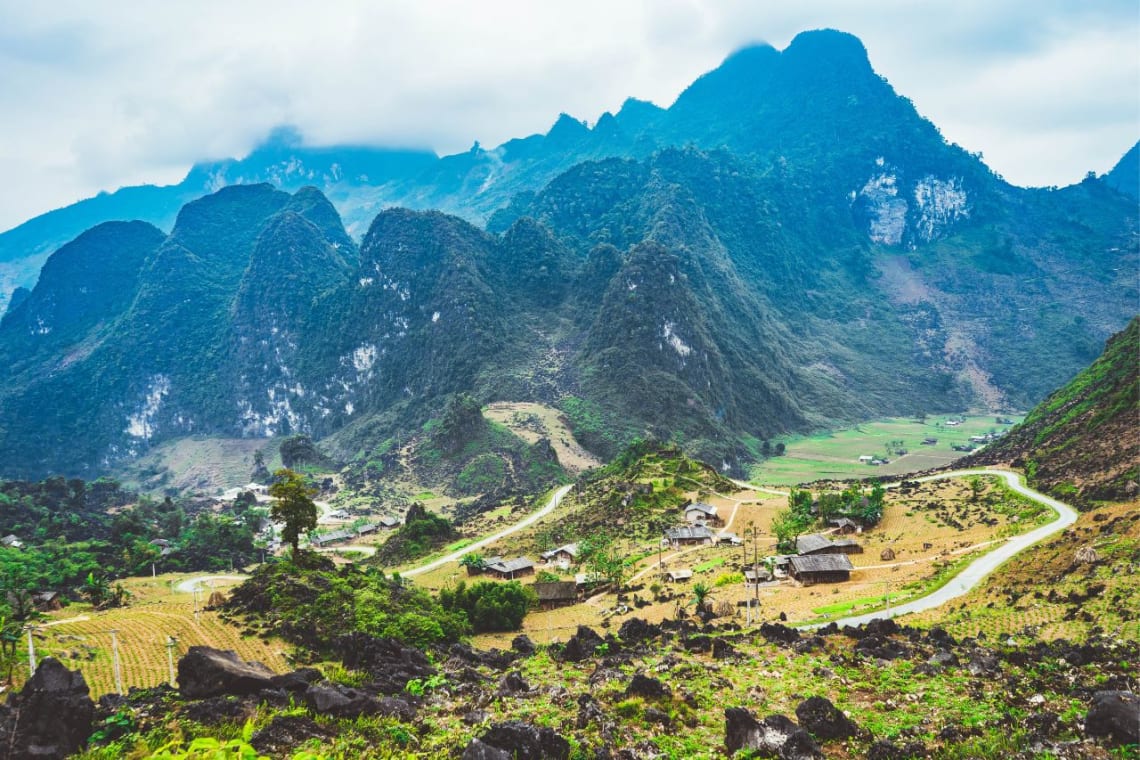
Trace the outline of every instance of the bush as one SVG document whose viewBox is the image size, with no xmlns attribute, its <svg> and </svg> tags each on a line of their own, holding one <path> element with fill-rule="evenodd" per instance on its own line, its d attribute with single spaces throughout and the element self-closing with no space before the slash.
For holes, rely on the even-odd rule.
<svg viewBox="0 0 1140 760">
<path fill-rule="evenodd" d="M 533 592 L 516 581 L 505 583 L 482 581 L 469 587 L 462 580 L 453 591 L 445 589 L 440 592 L 440 602 L 445 610 L 464 612 L 473 630 L 477 632 L 512 631 L 519 629 L 526 614 L 537 601 Z"/>
</svg>

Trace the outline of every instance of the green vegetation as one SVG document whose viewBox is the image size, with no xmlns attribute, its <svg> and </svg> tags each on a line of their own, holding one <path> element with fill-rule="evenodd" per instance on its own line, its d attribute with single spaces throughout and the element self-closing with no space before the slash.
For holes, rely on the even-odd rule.
<svg viewBox="0 0 1140 760">
<path fill-rule="evenodd" d="M 484 581 L 469 586 L 461 580 L 454 590 L 444 589 L 440 591 L 439 600 L 444 610 L 459 611 L 465 614 L 475 632 L 513 631 L 519 629 L 526 614 L 537 602 L 534 592 L 515 581 L 503 583 Z"/>
<path fill-rule="evenodd" d="M 416 502 L 409 508 L 403 525 L 381 546 L 379 550 L 368 562 L 380 566 L 396 565 L 424 556 L 454 540 L 457 534 L 450 521 L 429 511 L 421 504 Z M 462 544 L 458 544 L 455 549 L 462 548 Z"/>
<path fill-rule="evenodd" d="M 315 529 L 317 525 L 318 509 L 312 498 L 319 490 L 309 485 L 305 477 L 287 468 L 282 468 L 273 473 L 273 481 L 269 488 L 269 495 L 275 499 L 271 508 L 271 514 L 274 520 L 285 524 L 282 533 L 283 539 L 292 546 L 294 559 L 297 555 L 301 535 Z"/>
</svg>

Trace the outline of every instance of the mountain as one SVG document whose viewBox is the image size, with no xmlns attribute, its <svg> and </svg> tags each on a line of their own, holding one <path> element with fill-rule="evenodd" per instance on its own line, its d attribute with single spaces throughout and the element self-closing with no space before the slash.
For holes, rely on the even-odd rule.
<svg viewBox="0 0 1140 760">
<path fill-rule="evenodd" d="M 732 471 L 758 452 L 764 438 L 877 416 L 937 410 L 1027 408 L 1092 360 L 1104 339 L 1135 315 L 1138 226 L 1136 202 L 1095 177 L 1061 190 L 1024 190 L 1001 181 L 977 158 L 946 141 L 871 68 L 861 43 L 849 35 L 829 31 L 800 34 L 782 53 L 766 46 L 744 49 L 690 86 L 668 110 L 632 100 L 591 128 L 564 114 L 549 133 L 445 158 L 360 152 L 343 165 L 333 150 L 305 163 L 283 135 L 277 147 L 198 178 L 243 180 L 183 206 L 168 236 L 142 222 L 97 227 L 51 256 L 35 289 L 0 323 L 0 354 L 15 370 L 0 382 L 0 440 L 7 474 L 98 473 L 163 441 L 185 435 L 242 436 L 312 435 L 343 462 L 373 462 L 403 433 L 436 417 L 453 394 L 468 392 L 478 401 L 535 401 L 560 407 L 580 441 L 604 457 L 643 437 L 680 441 L 687 453 Z M 88 266 L 107 266 L 116 297 L 93 302 L 69 322 L 44 309 L 75 284 L 66 267 L 78 245 Z M 385 209 L 374 214 L 358 248 L 334 205 L 352 189 L 462 210 L 467 219 L 437 210 Z M 244 183 L 262 174 L 271 171 L 287 188 Z M 335 192 L 288 184 L 310 178 Z"/>
<path fill-rule="evenodd" d="M 1106 185 L 1134 199 L 1140 199 L 1140 142 L 1136 143 L 1121 159 L 1103 179 Z"/>
<path fill-rule="evenodd" d="M 1134 499 L 1140 492 L 1140 437 L 1136 434 L 1140 416 L 1140 317 L 1136 317 L 1126 328 L 1109 339 L 1100 357 L 1063 387 L 1051 394 L 1003 439 L 972 456 L 970 460 L 982 464 L 1011 464 L 1025 469 L 1031 485 L 1075 504 L 1087 505 L 1095 501 Z"/>
</svg>

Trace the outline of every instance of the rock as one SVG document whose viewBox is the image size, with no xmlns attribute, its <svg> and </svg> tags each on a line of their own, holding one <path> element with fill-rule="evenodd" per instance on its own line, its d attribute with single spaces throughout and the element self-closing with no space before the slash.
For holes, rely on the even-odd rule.
<svg viewBox="0 0 1140 760">
<path fill-rule="evenodd" d="M 357 689 L 336 685 L 311 685 L 304 694 L 304 700 L 309 709 L 315 713 L 343 718 L 357 718 L 361 716 L 374 714 L 379 711 L 379 703 L 368 694 Z"/>
<path fill-rule="evenodd" d="M 508 751 L 491 746 L 477 738 L 473 738 L 467 745 L 461 757 L 461 760 L 513 760 L 513 755 Z"/>
<path fill-rule="evenodd" d="M 985 676 L 990 677 L 995 676 L 1000 674 L 1000 660 L 991 654 L 977 654 L 971 658 L 967 666 L 967 670 L 972 676 L 977 677 Z"/>
<path fill-rule="evenodd" d="M 643 619 L 637 618 L 630 618 L 623 622 L 618 632 L 619 638 L 624 642 L 631 644 L 643 643 L 649 640 L 659 637 L 661 633 L 661 627 L 649 623 Z"/>
<path fill-rule="evenodd" d="M 867 634 L 883 636 L 889 636 L 899 633 L 900 629 L 894 619 L 890 618 L 877 618 L 865 624 L 864 629 Z"/>
<path fill-rule="evenodd" d="M 800 725 L 815 737 L 823 741 L 852 737 L 857 735 L 859 731 L 858 727 L 826 698 L 818 696 L 813 696 L 802 702 L 795 710 Z"/>
<path fill-rule="evenodd" d="M 567 760 L 571 748 L 569 742 L 549 727 L 540 727 L 517 721 L 510 721 L 492 726 L 480 739 L 482 743 L 506 751 L 508 760 Z M 468 757 L 465 749 L 464 758 Z"/>
<path fill-rule="evenodd" d="M 437 672 L 420 649 L 406 646 L 393 639 L 373 637 L 362 633 L 356 632 L 339 638 L 336 643 L 336 648 L 346 668 L 367 671 L 373 679 L 371 687 L 382 694 L 402 694 L 408 681 L 414 679 L 427 679 Z"/>
<path fill-rule="evenodd" d="M 770 715 L 760 722 L 745 708 L 726 708 L 725 748 L 730 756 L 741 749 L 753 750 L 763 756 L 774 755 L 785 760 L 815 760 L 822 757 L 821 750 L 809 734 L 784 715 Z"/>
<path fill-rule="evenodd" d="M 660 698 L 670 696 L 671 692 L 662 682 L 656 679 L 637 672 L 633 677 L 627 688 L 625 693 L 627 697 L 638 696 L 646 698 Z"/>
<path fill-rule="evenodd" d="M 902 642 L 876 634 L 868 634 L 859 640 L 855 647 L 855 651 L 872 658 L 890 661 L 908 656 L 910 650 Z"/>
<path fill-rule="evenodd" d="M 951 651 L 946 650 L 942 650 L 937 652 L 929 658 L 928 663 L 942 668 L 960 665 L 959 660 L 956 654 Z"/>
<path fill-rule="evenodd" d="M 788 645 L 792 644 L 800 639 L 800 633 L 798 630 L 779 624 L 762 623 L 760 630 L 761 636 L 768 641 L 774 643 Z"/>
<path fill-rule="evenodd" d="M 580 625 L 574 635 L 570 637 L 563 649 L 557 654 L 556 659 L 566 662 L 579 662 L 594 655 L 596 648 L 604 643 L 604 639 L 589 627 Z"/>
<path fill-rule="evenodd" d="M 466 713 L 462 716 L 462 720 L 465 725 L 472 726 L 481 724 L 490 720 L 491 714 L 483 710 L 473 710 Z"/>
<path fill-rule="evenodd" d="M 736 656 L 737 652 L 733 646 L 725 640 L 721 638 L 717 638 L 713 640 L 712 651 L 712 655 L 714 659 L 719 660 L 728 659 Z"/>
<path fill-rule="evenodd" d="M 643 717 L 647 723 L 654 724 L 658 724 L 664 726 L 670 726 L 672 722 L 669 714 L 657 708 L 649 707 L 644 710 Z"/>
<path fill-rule="evenodd" d="M 316 668 L 304 668 L 288 673 L 275 676 L 271 679 L 272 687 L 291 692 L 304 692 L 311 683 L 318 681 L 322 678 L 322 674 Z"/>
<path fill-rule="evenodd" d="M 252 735 L 250 743 L 259 753 L 276 754 L 290 753 L 298 745 L 313 738 L 329 738 L 333 733 L 305 715 L 277 715 L 269 724 Z"/>
<path fill-rule="evenodd" d="M 512 650 L 524 656 L 529 656 L 534 654 L 536 650 L 534 643 L 525 635 L 521 634 L 512 640 Z"/>
<path fill-rule="evenodd" d="M 496 693 L 498 697 L 514 695 L 529 692 L 531 687 L 518 671 L 511 671 L 501 680 Z"/>
<path fill-rule="evenodd" d="M 1105 738 L 1110 746 L 1120 746 L 1130 744 L 1140 744 L 1140 699 L 1134 693 L 1126 691 L 1099 691 L 1094 694 L 1091 707 L 1085 717 L 1085 730 L 1091 736 Z"/>
<path fill-rule="evenodd" d="M 70 670 L 55 658 L 47 657 L 40 662 L 34 674 L 21 691 L 10 696 L 0 727 L 0 740 L 7 757 L 15 758 L 30 757 L 56 760 L 69 756 L 85 746 L 92 732 L 95 706 L 82 673 Z"/>
<path fill-rule="evenodd" d="M 599 703 L 589 694 L 581 694 L 577 699 L 579 707 L 575 725 L 578 730 L 584 729 L 592 722 L 601 725 L 605 719 L 605 714 Z"/>
<path fill-rule="evenodd" d="M 689 637 L 682 642 L 685 649 L 692 652 L 708 652 L 712 647 L 712 639 L 708 636 L 703 634 L 699 634 L 694 636 Z"/>
<path fill-rule="evenodd" d="M 194 699 L 217 696 L 253 694 L 265 689 L 274 688 L 273 678 L 277 675 L 262 663 L 243 661 L 233 650 L 221 650 L 204 646 L 191 646 L 187 654 L 179 660 L 177 681 L 181 695 L 185 698 Z"/>
<path fill-rule="evenodd" d="M 239 724 L 256 712 L 257 704 L 252 699 L 227 695 L 209 698 L 187 704 L 182 713 L 187 719 L 206 725 L 217 725 L 225 722 Z"/>
<path fill-rule="evenodd" d="M 904 745 L 899 745 L 887 740 L 878 740 L 869 748 L 866 756 L 867 760 L 912 760 L 926 757 L 928 753 L 924 745 L 919 742 L 910 742 Z"/>
</svg>

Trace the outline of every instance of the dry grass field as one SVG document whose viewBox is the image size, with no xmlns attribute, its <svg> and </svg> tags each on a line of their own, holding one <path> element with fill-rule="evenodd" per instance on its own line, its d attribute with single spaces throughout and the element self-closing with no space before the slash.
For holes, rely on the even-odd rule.
<svg viewBox="0 0 1140 760">
<path fill-rule="evenodd" d="M 505 426 L 518 436 L 531 444 L 541 437 L 548 437 L 563 467 L 572 474 L 576 475 L 587 469 L 600 466 L 601 461 L 581 447 L 574 438 L 567 425 L 564 415 L 556 409 L 541 404 L 500 402 L 491 404 L 483 409 L 484 416 Z"/>
<path fill-rule="evenodd" d="M 286 656 L 286 645 L 278 641 L 242 636 L 238 629 L 219 620 L 216 612 L 204 610 L 195 615 L 194 595 L 172 590 L 174 585 L 193 575 L 172 575 L 128 579 L 124 583 L 133 595 L 128 607 L 96 612 L 88 604 L 72 604 L 62 610 L 51 613 L 35 633 L 36 657 L 54 656 L 68 666 L 82 671 L 95 698 L 105 693 L 116 691 L 112 655 L 111 630 L 117 630 L 123 688 L 153 686 L 170 679 L 166 639 L 172 635 L 177 641 L 173 654 L 175 663 L 194 644 L 234 650 L 244 659 L 259 661 L 278 672 L 290 669 Z M 233 583 L 217 582 L 215 590 L 223 593 Z M 198 596 L 203 607 L 210 594 L 208 589 Z M 18 684 L 27 673 L 15 673 Z"/>
</svg>

